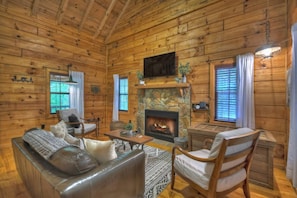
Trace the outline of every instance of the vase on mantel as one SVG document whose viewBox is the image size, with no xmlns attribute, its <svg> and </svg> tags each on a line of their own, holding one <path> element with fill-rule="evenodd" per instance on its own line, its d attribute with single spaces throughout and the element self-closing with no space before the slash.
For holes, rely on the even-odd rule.
<svg viewBox="0 0 297 198">
<path fill-rule="evenodd" d="M 183 75 L 182 78 L 181 82 L 184 83 L 188 82 L 187 81 L 186 75 Z"/>
</svg>

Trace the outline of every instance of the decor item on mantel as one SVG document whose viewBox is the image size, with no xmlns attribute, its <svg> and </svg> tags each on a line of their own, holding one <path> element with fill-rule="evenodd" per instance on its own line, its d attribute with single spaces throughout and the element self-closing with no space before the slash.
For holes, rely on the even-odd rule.
<svg viewBox="0 0 297 198">
<path fill-rule="evenodd" d="M 186 75 L 190 73 L 191 72 L 191 68 L 189 64 L 189 62 L 187 62 L 184 66 L 181 62 L 180 65 L 178 68 L 179 73 L 182 75 L 182 83 L 186 83 Z"/>
<path fill-rule="evenodd" d="M 177 77 L 175 77 L 175 81 L 178 83 L 182 82 L 181 81 L 181 78 Z"/>
<path fill-rule="evenodd" d="M 142 72 L 138 71 L 137 71 L 136 75 L 137 74 L 138 81 L 139 79 L 139 84 L 144 85 L 145 83 L 144 79 L 143 81 L 144 77 L 144 76 Z"/>
</svg>

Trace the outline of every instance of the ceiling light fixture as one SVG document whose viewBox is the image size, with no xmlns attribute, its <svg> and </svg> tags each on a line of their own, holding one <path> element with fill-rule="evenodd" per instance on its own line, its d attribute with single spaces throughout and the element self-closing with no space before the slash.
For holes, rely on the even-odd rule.
<svg viewBox="0 0 297 198">
<path fill-rule="evenodd" d="M 280 51 L 281 49 L 282 48 L 278 45 L 274 44 L 270 42 L 270 23 L 268 15 L 268 10 L 269 4 L 267 0 L 267 6 L 265 16 L 266 14 L 266 44 L 256 49 L 255 54 L 257 56 L 259 56 L 265 58 L 272 58 L 275 53 Z"/>
<path fill-rule="evenodd" d="M 64 82 L 68 84 L 73 84 L 73 85 L 77 84 L 77 82 L 73 80 L 70 70 L 70 67 L 72 67 L 72 64 L 68 64 L 67 67 L 68 67 L 69 79 L 66 81 Z"/>
</svg>

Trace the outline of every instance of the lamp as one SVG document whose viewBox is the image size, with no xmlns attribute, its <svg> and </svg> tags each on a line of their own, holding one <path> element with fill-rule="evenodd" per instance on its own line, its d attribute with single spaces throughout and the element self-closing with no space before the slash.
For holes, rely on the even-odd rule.
<svg viewBox="0 0 297 198">
<path fill-rule="evenodd" d="M 72 64 L 68 64 L 67 66 L 68 68 L 69 78 L 67 81 L 64 82 L 68 84 L 73 84 L 73 85 L 77 84 L 77 82 L 73 80 L 72 76 L 70 72 L 70 69 L 69 68 L 72 67 Z"/>
<path fill-rule="evenodd" d="M 266 44 L 256 49 L 255 54 L 256 56 L 260 56 L 264 58 L 269 58 L 273 57 L 274 53 L 275 53 L 281 50 L 281 47 L 278 45 L 274 44 L 270 42 L 270 23 L 268 19 L 268 0 L 267 1 L 266 16 Z"/>
</svg>

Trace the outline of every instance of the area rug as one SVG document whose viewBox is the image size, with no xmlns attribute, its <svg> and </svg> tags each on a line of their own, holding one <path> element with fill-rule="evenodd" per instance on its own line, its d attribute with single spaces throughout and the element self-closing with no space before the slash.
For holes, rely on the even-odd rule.
<svg viewBox="0 0 297 198">
<path fill-rule="evenodd" d="M 144 198 L 156 198 L 166 187 L 171 181 L 171 155 L 169 152 L 159 149 L 150 146 L 144 145 L 144 150 L 146 155 L 145 176 L 145 189 Z M 130 150 L 130 146 L 127 142 L 117 141 L 114 140 L 116 143 L 117 150 L 120 152 L 126 152 Z M 132 148 L 135 149 L 137 148 Z"/>
<path fill-rule="evenodd" d="M 144 197 L 147 198 L 156 198 L 166 187 L 170 182 L 171 180 L 171 155 L 169 152 L 162 150 L 158 149 L 158 153 L 156 153 L 156 148 L 151 147 L 146 145 L 144 145 L 144 150 L 146 154 L 145 178 L 145 190 Z"/>
</svg>

